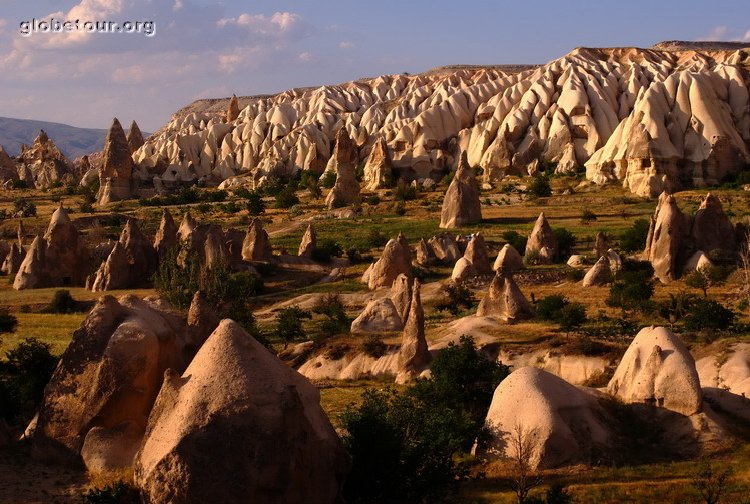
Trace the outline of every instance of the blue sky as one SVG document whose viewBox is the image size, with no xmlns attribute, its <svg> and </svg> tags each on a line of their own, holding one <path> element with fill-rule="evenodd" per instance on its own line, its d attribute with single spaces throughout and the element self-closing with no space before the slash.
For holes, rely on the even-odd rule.
<svg viewBox="0 0 750 504">
<path fill-rule="evenodd" d="M 448 1 L 344 0 L 0 0 L 0 116 L 56 121 L 84 127 L 107 127 L 114 115 L 126 124 L 135 118 L 144 130 L 153 131 L 165 123 L 173 112 L 197 98 L 277 92 L 291 87 L 334 83 L 387 73 L 418 72 L 445 64 L 543 63 L 561 56 L 577 46 L 647 46 L 662 40 L 681 39 L 750 40 L 750 6 L 748 0 L 632 0 L 627 2 L 603 0 Z M 36 34 L 25 39 L 19 35 L 19 22 L 33 18 L 48 19 L 51 15 L 58 19 L 82 19 L 120 21 L 155 21 L 156 33 L 152 38 L 139 34 Z"/>
</svg>

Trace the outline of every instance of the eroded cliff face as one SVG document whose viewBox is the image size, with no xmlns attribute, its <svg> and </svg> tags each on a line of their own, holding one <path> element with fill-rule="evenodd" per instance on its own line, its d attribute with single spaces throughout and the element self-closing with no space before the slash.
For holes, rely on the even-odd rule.
<svg viewBox="0 0 750 504">
<path fill-rule="evenodd" d="M 485 182 L 495 182 L 507 175 L 532 174 L 544 167 L 565 173 L 585 168 L 587 178 L 599 184 L 620 183 L 638 195 L 650 195 L 718 182 L 750 162 L 750 50 L 736 45 L 662 43 L 654 48 L 577 49 L 559 59 L 539 67 L 452 67 L 413 76 L 389 75 L 318 88 L 294 89 L 275 95 L 239 99 L 240 115 L 227 123 L 229 99 L 197 102 L 180 112 L 133 154 L 142 179 L 157 176 L 167 182 L 200 179 L 218 182 L 237 175 L 246 175 L 257 184 L 270 175 L 290 175 L 301 169 L 321 173 L 331 157 L 337 130 L 343 127 L 358 148 L 359 162 L 366 160 L 373 145 L 383 138 L 396 175 L 411 178 L 437 178 L 440 173 L 455 167 L 460 151 L 467 151 L 469 165 L 483 167 Z"/>
</svg>

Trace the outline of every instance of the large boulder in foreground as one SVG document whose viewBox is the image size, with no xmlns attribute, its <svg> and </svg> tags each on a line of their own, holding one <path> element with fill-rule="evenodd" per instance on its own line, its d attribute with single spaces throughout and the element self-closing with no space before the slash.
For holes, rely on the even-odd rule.
<svg viewBox="0 0 750 504">
<path fill-rule="evenodd" d="M 343 502 L 341 491 L 349 460 L 341 442 L 319 404 L 319 392 L 307 380 L 274 356 L 233 321 L 225 319 L 206 341 L 182 376 L 172 370 L 166 373 L 164 383 L 152 411 L 143 444 L 137 456 L 134 473 L 136 482 L 151 504 L 177 504 L 198 502 L 286 504 L 297 503 L 326 504 Z"/>
<path fill-rule="evenodd" d="M 630 344 L 607 387 L 609 393 L 627 403 L 643 403 L 673 411 L 688 416 L 700 412 L 702 407 L 702 394 L 700 382 L 693 357 L 683 343 L 667 327 L 644 327 L 636 336 Z"/>
<path fill-rule="evenodd" d="M 614 440 L 608 425 L 607 416 L 594 393 L 577 387 L 546 371 L 533 367 L 524 367 L 515 371 L 502 381 L 495 391 L 486 418 L 486 424 L 492 436 L 490 450 L 502 457 L 515 458 L 520 447 L 527 452 L 531 466 L 537 468 L 552 468 L 567 464 L 592 461 L 600 448 L 608 446 Z"/>
<path fill-rule="evenodd" d="M 80 455 L 90 472 L 129 468 L 140 444 L 153 403 L 161 387 L 164 372 L 167 368 L 184 369 L 192 356 L 184 351 L 185 319 L 159 298 L 140 299 L 129 294 L 118 299 L 110 296 L 102 296 L 71 340 L 45 390 L 33 436 L 34 447 L 41 456 L 76 458 Z"/>
<path fill-rule="evenodd" d="M 440 228 L 456 228 L 481 222 L 482 216 L 478 184 L 473 170 L 468 163 L 466 151 L 463 151 L 454 177 L 444 197 L 441 215 Z"/>
</svg>

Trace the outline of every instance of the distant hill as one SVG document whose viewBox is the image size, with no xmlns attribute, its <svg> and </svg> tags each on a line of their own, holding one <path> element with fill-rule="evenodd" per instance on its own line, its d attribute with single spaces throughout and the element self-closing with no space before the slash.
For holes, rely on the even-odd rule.
<svg viewBox="0 0 750 504">
<path fill-rule="evenodd" d="M 73 159 L 82 155 L 102 150 L 107 132 L 105 129 L 94 129 L 80 128 L 58 123 L 0 117 L 0 143 L 11 156 L 19 155 L 21 144 L 31 145 L 41 129 L 45 131 L 67 158 Z"/>
</svg>

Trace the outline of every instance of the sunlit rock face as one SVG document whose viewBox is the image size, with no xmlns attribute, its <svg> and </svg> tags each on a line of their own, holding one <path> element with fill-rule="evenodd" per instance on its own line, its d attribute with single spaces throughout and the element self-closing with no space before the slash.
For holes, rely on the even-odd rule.
<svg viewBox="0 0 750 504">
<path fill-rule="evenodd" d="M 585 169 L 587 178 L 599 184 L 619 183 L 637 194 L 654 196 L 666 191 L 714 183 L 737 171 L 749 161 L 750 123 L 747 68 L 750 64 L 748 52 L 737 45 L 661 44 L 649 49 L 627 48 L 596 49 L 580 48 L 543 66 L 497 67 L 447 67 L 412 76 L 388 75 L 331 86 L 290 90 L 276 95 L 238 99 L 240 113 L 227 115 L 230 99 L 198 101 L 176 113 L 170 121 L 133 154 L 142 179 L 158 175 L 165 181 L 204 179 L 218 181 L 243 173 L 251 175 L 250 180 L 261 184 L 270 175 L 290 175 L 302 169 L 321 174 L 330 160 L 336 134 L 342 127 L 358 148 L 358 163 L 365 163 L 376 145 L 378 159 L 389 159 L 395 177 L 420 178 L 435 177 L 456 166 L 460 151 L 467 151 L 469 166 L 483 168 L 484 181 L 493 183 L 507 175 L 532 174 L 545 167 L 562 173 Z"/>
</svg>

